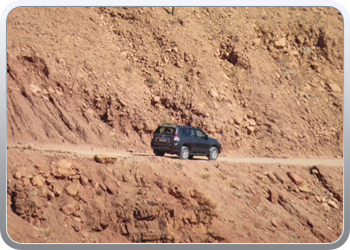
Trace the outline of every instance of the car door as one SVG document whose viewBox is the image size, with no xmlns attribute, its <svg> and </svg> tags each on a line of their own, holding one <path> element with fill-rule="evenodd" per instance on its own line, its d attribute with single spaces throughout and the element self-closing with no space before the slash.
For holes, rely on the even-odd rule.
<svg viewBox="0 0 350 250">
<path fill-rule="evenodd" d="M 195 147 L 199 154 L 200 153 L 206 153 L 208 152 L 207 137 L 205 133 L 199 129 L 197 129 L 195 130 L 197 139 L 196 141 L 196 145 Z"/>
<path fill-rule="evenodd" d="M 198 138 L 197 139 L 196 133 L 194 129 L 189 128 L 188 131 L 188 142 L 190 146 L 191 150 L 190 148 L 191 153 L 195 153 L 199 150 L 196 147 L 197 142 Z"/>
</svg>

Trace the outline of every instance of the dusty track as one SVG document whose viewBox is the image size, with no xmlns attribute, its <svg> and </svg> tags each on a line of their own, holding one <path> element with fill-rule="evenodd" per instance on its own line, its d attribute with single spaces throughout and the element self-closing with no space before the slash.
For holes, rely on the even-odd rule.
<svg viewBox="0 0 350 250">
<path fill-rule="evenodd" d="M 224 161 L 232 163 L 241 163 L 264 164 L 278 164 L 289 165 L 308 166 L 317 165 L 339 167 L 343 167 L 343 159 L 341 158 L 336 159 L 324 158 L 266 158 L 244 157 L 237 157 L 226 155 L 218 158 L 218 161 Z M 145 153 L 132 152 L 120 151 L 111 149 L 101 148 L 90 148 L 66 147 L 62 145 L 49 146 L 45 145 L 24 146 L 36 151 L 48 151 L 46 152 L 55 151 L 56 153 L 71 154 L 78 154 L 84 156 L 93 156 L 97 154 L 109 154 L 117 156 L 153 156 L 153 154 L 149 152 Z M 207 160 L 207 157 L 197 157 L 193 160 Z M 165 157 L 177 158 L 177 156 L 167 155 Z M 19 146 L 9 146 L 9 148 L 17 147 Z"/>
</svg>

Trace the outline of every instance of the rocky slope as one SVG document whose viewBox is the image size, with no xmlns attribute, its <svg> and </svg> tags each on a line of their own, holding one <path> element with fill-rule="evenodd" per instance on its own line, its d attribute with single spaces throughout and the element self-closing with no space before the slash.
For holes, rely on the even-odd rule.
<svg viewBox="0 0 350 250">
<path fill-rule="evenodd" d="M 342 134 L 343 26 L 341 14 L 333 8 L 201 8 L 176 8 L 176 15 L 171 15 L 170 8 L 39 8 L 17 8 L 9 14 L 7 32 L 8 72 L 7 76 L 8 122 L 8 142 L 19 142 L 85 144 L 123 149 L 149 150 L 149 134 L 159 123 L 170 122 L 198 126 L 221 141 L 225 152 L 242 155 L 265 156 L 342 156 Z"/>
<path fill-rule="evenodd" d="M 303 167 L 293 166 L 236 164 L 224 162 L 214 162 L 199 160 L 185 161 L 174 158 L 143 155 L 117 158 L 100 155 L 94 159 L 83 157 L 78 154 L 63 154 L 57 151 L 39 152 L 29 148 L 19 148 L 8 149 L 8 233 L 13 240 L 18 242 L 63 243 L 81 242 L 94 243 L 150 242 L 187 243 L 195 242 L 226 243 L 278 242 L 311 243 L 334 242 L 341 236 L 343 228 L 343 192 L 342 183 L 343 171 L 341 167 Z M 28 229 L 23 231 L 19 227 Z"/>
</svg>

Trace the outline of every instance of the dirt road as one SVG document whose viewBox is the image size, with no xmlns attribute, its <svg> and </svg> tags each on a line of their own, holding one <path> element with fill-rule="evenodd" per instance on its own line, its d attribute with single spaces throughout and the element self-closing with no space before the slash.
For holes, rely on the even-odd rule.
<svg viewBox="0 0 350 250">
<path fill-rule="evenodd" d="M 222 161 L 223 161 L 239 163 L 269 163 L 267 164 L 274 163 L 288 165 L 310 166 L 314 165 L 335 166 L 343 166 L 343 159 L 297 159 L 275 158 L 236 158 L 226 157 L 222 157 L 218 159 Z"/>
<path fill-rule="evenodd" d="M 307 166 L 318 165 L 339 167 L 343 167 L 343 158 L 335 158 L 331 159 L 327 158 L 265 158 L 256 158 L 248 157 L 244 158 L 240 157 L 224 156 L 220 156 L 217 161 L 224 161 L 234 163 L 241 163 L 264 164 L 275 164 L 292 165 Z M 23 147 L 28 149 L 41 151 L 62 153 L 67 154 L 76 154 L 86 156 L 93 156 L 97 154 L 111 154 L 111 155 L 127 157 L 130 156 L 155 156 L 151 153 L 144 153 L 130 152 L 120 151 L 112 149 L 102 148 L 94 148 L 72 147 L 67 147 L 63 145 L 28 145 Z M 207 157 L 196 157 L 195 160 L 207 160 Z M 177 156 L 165 155 L 165 157 L 177 158 Z M 17 145 L 15 146 L 7 146 L 10 147 L 20 147 Z"/>
</svg>

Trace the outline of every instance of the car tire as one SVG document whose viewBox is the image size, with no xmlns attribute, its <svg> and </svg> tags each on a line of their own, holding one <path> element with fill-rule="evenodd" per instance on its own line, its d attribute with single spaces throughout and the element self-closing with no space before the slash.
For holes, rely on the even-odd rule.
<svg viewBox="0 0 350 250">
<path fill-rule="evenodd" d="M 215 147 L 211 147 L 209 150 L 209 160 L 217 160 L 218 156 L 219 153 L 217 148 Z"/>
<path fill-rule="evenodd" d="M 164 152 L 160 152 L 155 150 L 154 153 L 156 156 L 164 156 L 165 153 Z"/>
<path fill-rule="evenodd" d="M 181 148 L 181 150 L 179 156 L 180 159 L 188 159 L 190 155 L 190 152 L 188 147 L 184 146 Z"/>
</svg>

